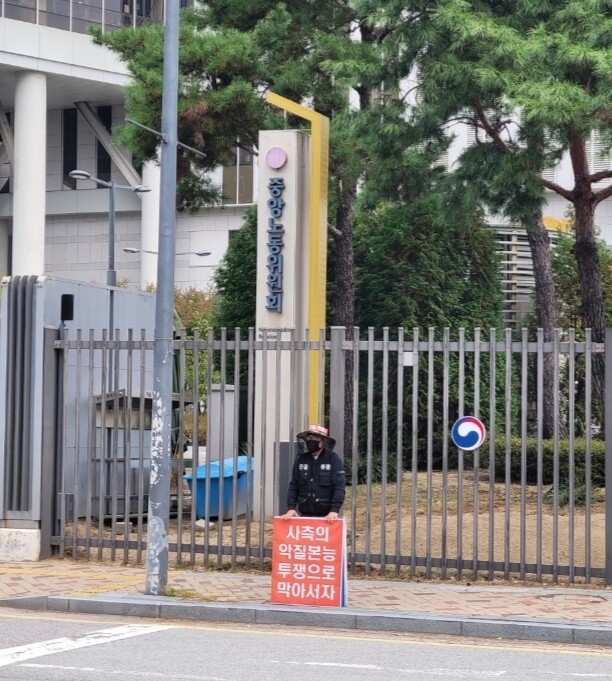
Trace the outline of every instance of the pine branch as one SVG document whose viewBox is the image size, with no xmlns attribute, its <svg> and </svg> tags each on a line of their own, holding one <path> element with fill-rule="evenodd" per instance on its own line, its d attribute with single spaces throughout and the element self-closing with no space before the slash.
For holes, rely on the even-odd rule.
<svg viewBox="0 0 612 681">
<path fill-rule="evenodd" d="M 556 183 L 545 179 L 540 177 L 539 180 L 544 187 L 553 191 L 569 201 L 573 203 L 575 198 L 573 192 L 562 187 Z"/>
<path fill-rule="evenodd" d="M 595 118 L 602 122 L 606 124 L 608 124 L 612 123 L 612 111 L 600 111 L 595 113 Z"/>
<path fill-rule="evenodd" d="M 605 171 L 600 171 L 596 173 L 591 174 L 586 178 L 592 183 L 596 183 L 600 181 L 605 179 L 612 178 L 612 170 L 607 170 Z"/>
<path fill-rule="evenodd" d="M 475 100 L 474 107 L 478 115 L 478 118 L 485 131 L 493 141 L 494 144 L 501 153 L 508 153 L 508 148 L 504 141 L 501 138 L 497 129 L 492 126 L 488 120 L 482 104 L 479 100 Z"/>
<path fill-rule="evenodd" d="M 612 185 L 611 185 L 594 194 L 594 206 L 600 203 L 606 199 L 612 196 Z M 608 177 L 612 177 L 612 173 L 608 173 Z"/>
</svg>

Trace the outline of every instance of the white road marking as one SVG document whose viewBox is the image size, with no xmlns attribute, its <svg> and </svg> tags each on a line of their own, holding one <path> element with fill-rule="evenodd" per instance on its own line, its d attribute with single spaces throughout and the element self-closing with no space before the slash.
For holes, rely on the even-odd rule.
<svg viewBox="0 0 612 681">
<path fill-rule="evenodd" d="M 579 672 L 564 672 L 562 676 L 567 676 L 572 678 L 583 679 L 612 679 L 612 674 L 589 674 L 587 673 L 583 674 Z M 559 677 L 559 672 L 545 672 L 548 674 L 554 674 Z"/>
<path fill-rule="evenodd" d="M 478 679 L 481 678 L 498 678 L 509 673 L 504 670 L 483 670 L 461 669 L 432 668 L 426 669 L 421 668 L 417 669 L 405 669 L 387 668 L 376 665 L 343 663 L 308 661 L 289 661 L 285 662 L 278 660 L 267 660 L 268 663 L 281 665 L 284 664 L 295 666 L 304 666 L 334 668 L 342 668 L 366 670 L 384 672 L 387 674 L 406 674 L 425 675 L 454 678 Z"/>
<path fill-rule="evenodd" d="M 428 669 L 398 669 L 392 670 L 396 673 L 428 675 L 447 677 L 472 679 L 479 678 L 497 678 L 507 674 L 507 671 L 501 670 L 486 670 L 456 669 L 434 668 Z"/>
<path fill-rule="evenodd" d="M 32 643 L 21 646 L 0 650 L 0 667 L 6 666 L 39 657 L 108 643 L 119 640 L 147 634 L 168 629 L 170 627 L 163 625 L 125 625 L 96 631 L 77 638 L 67 637 Z"/>
<path fill-rule="evenodd" d="M 145 678 L 157 678 L 168 679 L 168 673 L 122 670 L 113 670 L 91 667 L 82 667 L 58 665 L 49 665 L 33 663 L 25 663 L 18 666 L 22 667 L 44 669 L 52 669 L 66 671 L 74 671 L 94 673 L 100 673 L 106 675 L 110 675 L 133 676 Z M 172 679 L 179 679 L 195 681 L 229 681 L 222 677 L 218 677 L 197 675 L 179 674 L 172 672 Z"/>
<path fill-rule="evenodd" d="M 368 670 L 385 671 L 385 668 L 375 665 L 366 665 L 347 663 L 321 662 L 310 661 L 306 662 L 289 661 L 285 664 L 306 666 L 329 667 L 363 669 Z"/>
</svg>

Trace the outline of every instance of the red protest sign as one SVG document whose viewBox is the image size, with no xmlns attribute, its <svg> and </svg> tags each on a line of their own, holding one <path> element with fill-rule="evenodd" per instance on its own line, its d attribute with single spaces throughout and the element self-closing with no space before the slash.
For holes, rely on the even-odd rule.
<svg viewBox="0 0 612 681">
<path fill-rule="evenodd" d="M 273 523 L 273 549 L 271 602 L 275 604 L 285 604 L 339 607 L 346 604 L 346 560 L 345 523 L 342 518 L 331 523 L 319 518 L 296 517 L 286 520 L 275 516 Z"/>
</svg>

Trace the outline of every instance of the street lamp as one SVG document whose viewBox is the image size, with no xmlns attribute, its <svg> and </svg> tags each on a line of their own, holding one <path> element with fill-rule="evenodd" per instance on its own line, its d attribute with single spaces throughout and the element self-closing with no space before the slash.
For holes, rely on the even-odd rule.
<svg viewBox="0 0 612 681">
<path fill-rule="evenodd" d="M 132 247 L 123 247 L 123 251 L 127 253 L 133 254 L 142 253 L 154 255 L 158 255 L 159 252 L 145 249 L 140 249 Z M 211 251 L 190 251 L 186 252 L 178 252 L 174 254 L 176 256 L 193 255 L 201 257 L 211 255 Z"/>
<path fill-rule="evenodd" d="M 108 219 L 108 247 L 107 284 L 109 287 L 116 287 L 115 252 L 115 190 L 129 190 L 136 193 L 144 193 L 152 191 L 149 187 L 141 184 L 135 185 L 124 185 L 98 178 L 83 170 L 76 169 L 69 172 L 69 176 L 75 179 L 90 180 L 99 185 L 109 189 Z M 109 340 L 113 340 L 114 334 L 114 292 L 111 288 L 109 291 Z M 109 391 L 112 387 L 112 369 L 109 373 Z M 112 359 L 112 350 L 109 354 L 109 358 Z"/>
<path fill-rule="evenodd" d="M 69 172 L 69 176 L 75 179 L 90 180 L 99 185 L 109 189 L 108 226 L 108 253 L 107 286 L 116 286 L 115 253 L 115 190 L 119 189 L 124 190 L 129 190 L 135 193 L 144 193 L 152 191 L 149 187 L 141 184 L 137 185 L 126 185 L 118 184 L 113 181 L 106 181 L 91 175 L 88 171 L 76 169 Z"/>
<path fill-rule="evenodd" d="M 69 176 L 75 179 L 90 180 L 99 185 L 109 189 L 108 217 L 108 245 L 107 284 L 109 288 L 108 307 L 108 338 L 111 343 L 114 339 L 114 288 L 116 284 L 115 255 L 115 190 L 120 189 L 141 193 L 150 192 L 150 187 L 141 184 L 135 185 L 124 185 L 98 178 L 83 170 L 76 169 L 69 172 Z M 113 359 L 114 355 L 112 347 L 108 347 L 108 364 L 107 387 L 108 393 L 112 394 L 115 388 L 114 379 Z M 110 428 L 106 430 L 106 456 L 110 459 L 113 449 L 113 432 Z M 125 498 L 124 503 L 126 521 L 128 512 L 129 499 Z M 110 475 L 107 475 L 107 485 L 110 485 Z M 110 495 L 110 487 L 104 492 Z"/>
<path fill-rule="evenodd" d="M 141 184 L 135 185 L 124 185 L 98 178 L 83 170 L 76 169 L 69 172 L 69 176 L 75 179 L 90 180 L 99 185 L 109 189 L 108 219 L 108 243 L 107 286 L 116 287 L 115 252 L 115 190 L 129 190 L 136 193 L 145 193 L 151 191 L 149 187 Z M 109 326 L 109 340 L 113 341 L 114 335 L 114 292 L 111 287 L 109 291 L 109 316 L 108 320 Z M 108 387 L 110 393 L 113 387 L 112 350 L 109 350 L 109 364 Z"/>
</svg>

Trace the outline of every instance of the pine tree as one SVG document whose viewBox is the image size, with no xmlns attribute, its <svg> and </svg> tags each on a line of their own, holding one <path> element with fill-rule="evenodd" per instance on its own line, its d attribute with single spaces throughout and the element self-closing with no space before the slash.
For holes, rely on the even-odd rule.
<svg viewBox="0 0 612 681">
<path fill-rule="evenodd" d="M 469 121 L 480 133 L 481 142 L 465 151 L 458 176 L 466 192 L 477 192 L 494 208 L 504 212 L 528 227 L 538 286 L 551 286 L 550 273 L 545 271 L 547 244 L 540 217 L 546 190 L 552 190 L 572 204 L 576 217 L 575 252 L 580 278 L 583 322 L 593 333 L 594 341 L 603 342 L 605 325 L 600 265 L 597 250 L 594 218 L 596 206 L 612 195 L 612 186 L 599 187 L 598 183 L 612 177 L 611 169 L 595 172 L 586 155 L 593 131 L 600 136 L 609 154 L 612 101 L 612 3 L 608 0 L 558 0 L 549 3 L 536 0 L 478 0 L 467 3 L 461 0 L 356 0 L 358 10 L 369 15 L 371 24 L 387 32 L 379 53 L 384 59 L 384 81 L 390 94 L 418 66 L 419 100 L 409 127 L 403 100 L 391 97 L 383 103 L 389 126 L 407 138 L 422 137 L 432 149 L 442 148 L 456 120 Z M 560 159 L 568 151 L 573 173 L 573 187 L 564 187 L 542 177 L 542 172 Z M 604 399 L 603 356 L 594 357 L 594 386 L 601 405 Z M 392 184 L 396 187 L 403 181 L 401 158 Z M 541 306 L 553 296 L 551 287 L 542 296 Z"/>
<path fill-rule="evenodd" d="M 356 16 L 348 0 L 338 2 L 290 0 L 282 5 L 270 0 L 216 0 L 181 14 L 179 140 L 206 155 L 201 158 L 179 148 L 179 207 L 194 210 L 219 198 L 203 174 L 224 161 L 237 138 L 249 148 L 257 144 L 257 130 L 284 126 L 283 118 L 263 104 L 262 93 L 269 89 L 294 101 L 310 101 L 314 109 L 331 118 L 330 187 L 330 211 L 329 232 L 333 246 L 335 268 L 328 276 L 334 293 L 333 316 L 329 323 L 346 326 L 350 337 L 354 316 L 354 274 L 352 238 L 357 185 L 361 172 L 359 156 L 350 138 L 349 92 L 346 86 L 336 81 L 324 67 L 328 61 L 344 61 L 361 48 L 352 35 L 357 27 Z M 163 31 L 158 25 L 96 36 L 96 40 L 115 50 L 128 65 L 134 80 L 127 90 L 126 105 L 130 117 L 151 128 L 158 129 L 161 115 L 161 94 Z M 125 127 L 120 140 L 143 158 L 151 158 L 155 154 L 156 139 L 139 128 Z M 362 105 L 367 105 L 369 98 L 365 88 L 361 88 L 359 98 Z M 351 386 L 351 368 L 347 366 L 347 384 Z M 347 403 L 346 412 L 350 420 L 353 408 Z M 289 120 L 290 125 L 300 127 L 301 121 Z"/>
</svg>

